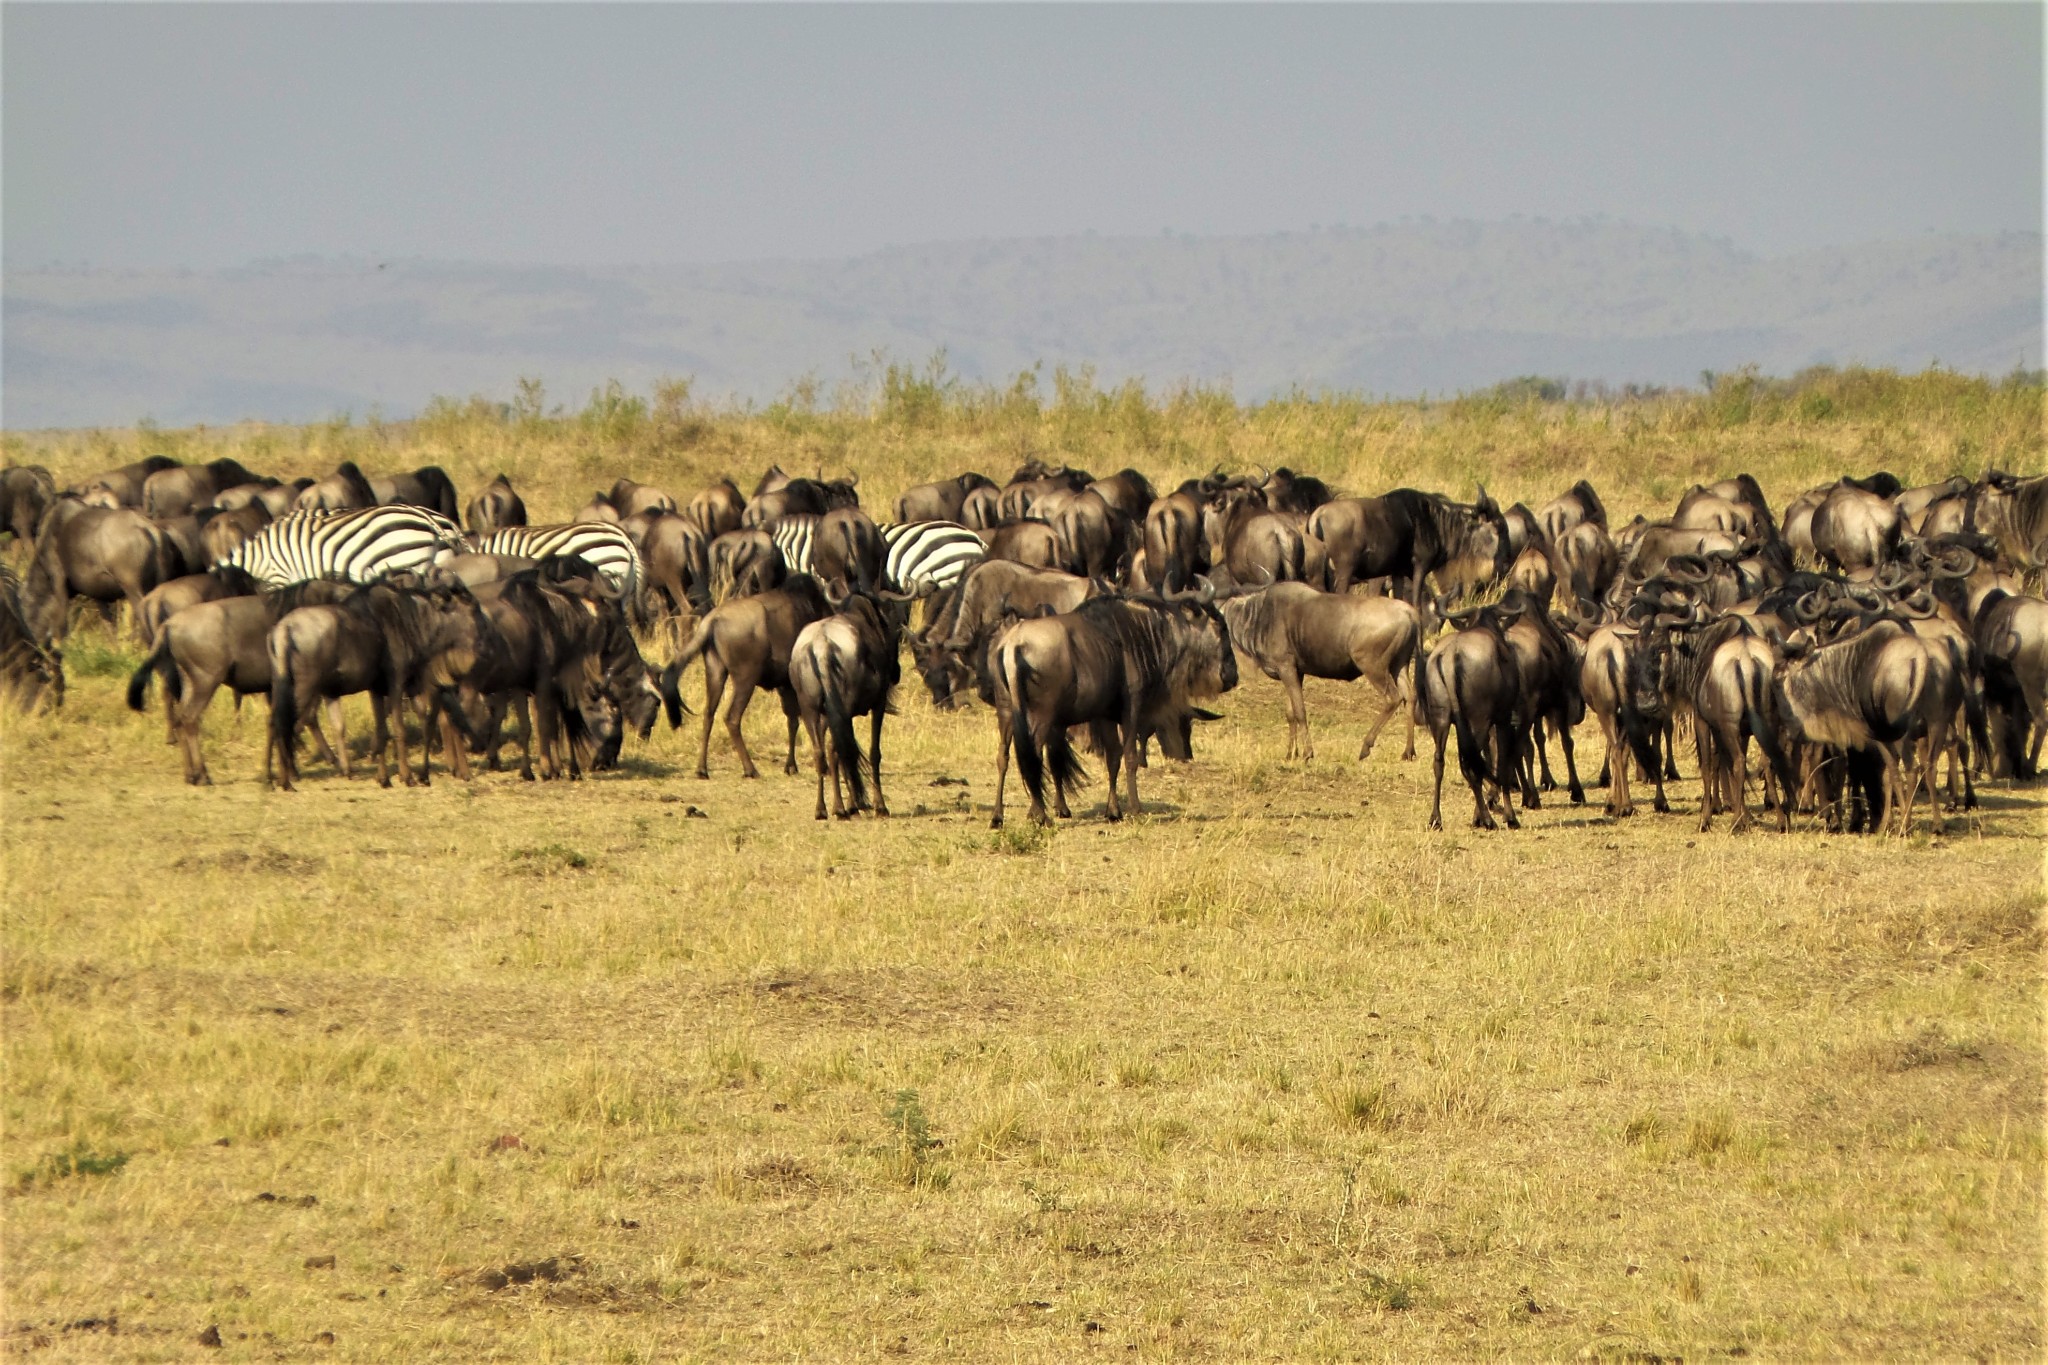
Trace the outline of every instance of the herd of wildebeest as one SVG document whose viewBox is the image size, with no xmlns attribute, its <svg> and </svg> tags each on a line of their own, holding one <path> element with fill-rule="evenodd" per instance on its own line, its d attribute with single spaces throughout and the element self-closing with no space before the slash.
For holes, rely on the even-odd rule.
<svg viewBox="0 0 2048 1365">
<path fill-rule="evenodd" d="M 199 722 L 217 690 L 270 698 L 265 779 L 292 787 L 304 729 L 326 761 L 349 773 L 339 698 L 369 694 L 379 780 L 426 781 L 433 752 L 464 779 L 474 758 L 497 768 L 505 718 L 516 717 L 522 777 L 571 775 L 616 765 L 624 739 L 685 715 L 679 675 L 700 662 L 707 682 L 696 773 L 707 777 L 713 718 L 730 683 L 725 725 L 743 773 L 756 776 L 741 722 L 756 691 L 774 690 L 787 717 L 789 774 L 803 727 L 815 756 L 818 815 L 885 814 L 881 736 L 905 648 L 936 704 L 992 706 L 998 738 L 992 824 L 1000 825 L 1013 754 L 1036 820 L 1068 815 L 1083 740 L 1107 768 L 1107 817 L 1138 811 L 1137 775 L 1154 741 L 1167 759 L 1190 760 L 1203 704 L 1234 688 L 1244 658 L 1286 689 L 1289 756 L 1313 757 L 1302 679 L 1366 680 L 1377 697 L 1361 759 L 1399 708 L 1435 739 L 1435 828 L 1450 737 L 1481 828 L 1541 804 L 1557 743 L 1570 801 L 1586 800 L 1572 737 L 1589 710 L 1605 738 L 1606 812 L 1630 816 L 1632 773 L 1665 812 L 1681 722 L 1690 729 L 1701 787 L 1700 828 L 1722 812 L 1749 826 L 1751 778 L 1781 831 L 1802 811 L 1837 829 L 1907 831 L 1923 790 L 1933 822 L 1974 803 L 1978 779 L 2031 780 L 2048 726 L 2048 606 L 2038 594 L 2048 549 L 2048 479 L 1990 472 L 1910 489 L 1886 472 L 1837 480 L 1773 506 L 1748 474 L 1690 489 L 1666 516 L 1617 524 L 1585 480 L 1535 510 L 1408 489 L 1352 498 L 1287 468 L 1190 480 L 1163 495 L 1131 468 L 1105 478 L 1033 460 L 1002 485 L 974 472 L 907 490 L 879 525 L 861 506 L 858 482 L 767 473 L 747 498 L 729 478 L 686 498 L 624 478 L 560 527 L 529 529 L 522 498 L 501 475 L 458 514 L 455 488 L 437 467 L 381 478 L 346 464 L 324 480 L 264 478 L 229 460 L 183 466 L 159 455 L 61 489 L 37 466 L 0 471 L 5 529 L 26 551 L 26 571 L 0 580 L 0 672 L 23 706 L 63 699 L 62 643 L 81 597 L 112 613 L 125 599 L 147 657 L 127 689 L 137 711 L 158 679 L 189 782 L 208 782 Z M 652 667 L 641 648 L 664 639 L 674 658 Z M 418 772 L 408 752 L 408 711 L 419 719 Z M 853 723 L 871 718 L 864 752 Z"/>
</svg>

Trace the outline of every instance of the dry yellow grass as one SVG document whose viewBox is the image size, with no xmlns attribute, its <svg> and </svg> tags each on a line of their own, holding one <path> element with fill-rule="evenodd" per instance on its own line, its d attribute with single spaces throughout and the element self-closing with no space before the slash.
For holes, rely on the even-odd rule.
<svg viewBox="0 0 2048 1365">
<path fill-rule="evenodd" d="M 1056 832 L 986 830 L 994 741 L 988 713 L 936 714 L 909 688 L 889 736 L 890 822 L 814 823 L 808 776 L 743 783 L 719 746 L 708 783 L 690 779 L 693 729 L 630 748 L 627 771 L 579 784 L 525 785 L 506 775 L 389 792 L 313 769 L 295 796 L 258 786 L 260 704 L 237 725 L 218 702 L 207 731 L 217 789 L 185 789 L 160 719 L 121 706 L 123 652 L 84 633 L 64 714 L 0 721 L 5 831 L 5 1347 L 49 1359 L 188 1359 L 216 1325 L 228 1359 L 1111 1358 L 2039 1356 L 2041 1345 L 2043 792 L 2000 784 L 1942 840 L 1696 833 L 1689 780 L 1675 815 L 1616 822 L 1555 802 L 1514 834 L 1426 833 L 1427 759 L 1286 763 L 1279 688 L 1251 678 L 1198 737 L 1198 763 L 1143 773 L 1144 818 L 1106 826 L 1097 789 Z M 1289 461 L 1352 481 L 1435 483 L 1459 446 L 1430 423 L 1491 432 L 1502 493 L 1531 498 L 1589 471 L 1626 514 L 1699 474 L 1754 467 L 1772 492 L 1878 442 L 1938 438 L 2021 467 L 2040 467 L 2037 390 L 2033 436 L 2008 416 L 1843 422 L 1807 442 L 1773 426 L 1659 434 L 1636 466 L 1600 435 L 1570 472 L 1512 451 L 1573 446 L 1585 416 L 1358 408 L 1349 464 Z M 715 418 L 681 454 L 624 453 L 549 480 L 539 514 L 564 513 L 594 479 L 765 464 L 776 418 Z M 1007 461 L 952 418 L 923 445 L 829 413 L 877 493 L 950 464 Z M 1356 743 L 1367 710 L 1354 690 L 1322 683 L 1308 699 L 1326 754 Z M 495 462 L 477 449 L 398 444 L 379 464 L 448 463 L 466 492 Z M 74 476 L 106 452 L 81 436 L 13 440 Z M 1161 473 L 1214 454 L 1166 419 Z M 776 753 L 774 704 L 757 705 L 750 743 Z M 514 468 L 529 479 L 577 457 L 561 444 Z"/>
</svg>

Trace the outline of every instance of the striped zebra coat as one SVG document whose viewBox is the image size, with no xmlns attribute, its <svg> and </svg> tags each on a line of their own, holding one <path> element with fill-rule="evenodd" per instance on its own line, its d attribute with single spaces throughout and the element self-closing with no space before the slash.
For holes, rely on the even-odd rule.
<svg viewBox="0 0 2048 1365">
<path fill-rule="evenodd" d="M 369 583 L 399 571 L 424 572 L 442 550 L 462 548 L 461 530 L 451 521 L 427 509 L 393 505 L 335 513 L 308 510 L 292 512 L 268 524 L 237 546 L 221 563 L 245 571 L 263 588 L 272 590 L 319 579 Z"/>
<path fill-rule="evenodd" d="M 782 554 L 787 572 L 791 574 L 808 574 L 812 572 L 813 559 L 821 516 L 813 514 L 792 514 L 782 518 L 770 528 L 771 537 Z"/>
<path fill-rule="evenodd" d="M 630 536 L 616 524 L 600 522 L 581 522 L 565 524 L 500 528 L 479 538 L 479 552 L 512 555 L 537 560 L 578 556 L 590 564 L 628 600 L 635 598 L 643 578 L 641 555 Z"/>
<path fill-rule="evenodd" d="M 913 597 L 923 590 L 946 591 L 957 585 L 971 568 L 985 557 L 986 549 L 978 534 L 959 524 L 942 520 L 882 525 L 878 529 L 883 545 L 884 588 Z"/>
</svg>

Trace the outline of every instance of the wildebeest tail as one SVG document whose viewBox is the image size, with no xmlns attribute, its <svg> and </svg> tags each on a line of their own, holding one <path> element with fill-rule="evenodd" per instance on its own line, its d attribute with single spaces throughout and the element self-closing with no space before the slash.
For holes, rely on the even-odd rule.
<svg viewBox="0 0 2048 1365">
<path fill-rule="evenodd" d="M 1795 796 L 1791 767 L 1770 714 L 1770 703 L 1762 668 L 1748 669 L 1742 681 L 1745 725 L 1757 742 L 1778 782 L 1780 802 L 1789 805 Z"/>
<path fill-rule="evenodd" d="M 864 760 L 858 745 L 852 717 L 844 701 L 848 688 L 839 656 L 835 652 L 824 666 L 831 676 L 823 676 L 815 656 L 811 661 L 815 680 L 822 698 L 824 714 L 835 758 L 851 792 L 855 809 L 866 809 L 869 805 L 862 769 Z"/>
<path fill-rule="evenodd" d="M 662 671 L 659 684 L 665 710 L 672 729 L 679 728 L 687 708 L 684 704 L 679 691 L 680 677 L 690 663 L 694 662 L 711 643 L 711 623 L 708 617 L 699 622 L 690 639 L 676 656 Z"/>
<path fill-rule="evenodd" d="M 291 643 L 288 634 L 284 639 L 281 648 L 274 651 L 272 661 L 270 731 L 278 772 L 288 780 L 295 775 L 295 756 L 294 741 L 298 725 L 295 694 L 291 665 Z"/>
<path fill-rule="evenodd" d="M 991 658 L 1000 691 L 1008 695 L 1011 713 L 1012 743 L 1021 779 L 1034 802 L 1042 805 L 1044 797 L 1044 763 L 1031 731 L 1027 694 L 1029 667 L 1018 650 L 999 647 Z"/>
<path fill-rule="evenodd" d="M 167 695 L 172 700 L 179 700 L 181 690 L 176 669 L 170 659 L 168 634 L 160 632 L 153 651 L 142 663 L 131 677 L 127 691 L 127 703 L 130 709 L 139 712 L 145 709 L 149 680 L 153 673 L 160 675 Z"/>
<path fill-rule="evenodd" d="M 1452 711 L 1461 772 L 1469 784 L 1480 787 L 1495 776 L 1487 764 L 1487 736 L 1475 728 L 1472 722 L 1474 708 L 1466 692 L 1464 671 L 1461 658 L 1454 653 L 1451 658 Z"/>
</svg>

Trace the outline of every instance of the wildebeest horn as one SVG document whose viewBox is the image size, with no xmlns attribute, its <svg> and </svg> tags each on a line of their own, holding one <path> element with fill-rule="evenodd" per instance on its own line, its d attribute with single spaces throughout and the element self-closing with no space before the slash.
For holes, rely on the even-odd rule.
<svg viewBox="0 0 2048 1365">
<path fill-rule="evenodd" d="M 1801 624 L 1809 625 L 1819 620 L 1826 610 L 1826 603 L 1819 591 L 1809 591 L 1795 600 L 1790 607 L 1791 616 Z"/>
<path fill-rule="evenodd" d="M 1261 478 L 1248 486 L 1262 489 L 1266 487 L 1273 473 L 1270 468 L 1260 464 L 1262 472 Z"/>
<path fill-rule="evenodd" d="M 1923 620 L 1933 618 L 1937 613 L 1935 603 L 1930 589 L 1923 585 L 1909 597 L 1896 604 L 1894 610 L 1910 619 Z"/>
<path fill-rule="evenodd" d="M 1666 574 L 1685 581 L 1702 582 L 1711 576 L 1711 572 L 1704 560 L 1697 556 L 1689 555 L 1674 555 L 1667 560 L 1664 569 Z"/>
<path fill-rule="evenodd" d="M 1843 598 L 1866 610 L 1882 611 L 1890 604 L 1887 595 L 1872 584 L 1844 584 L 1842 591 Z"/>
<path fill-rule="evenodd" d="M 1216 598 L 1217 590 L 1214 584 L 1208 577 L 1201 575 L 1195 575 L 1195 581 L 1198 586 L 1194 599 L 1201 605 L 1206 606 L 1212 604 Z"/>
<path fill-rule="evenodd" d="M 1439 614 L 1444 621 L 1460 628 L 1467 626 L 1476 618 L 1480 610 L 1479 606 L 1452 610 L 1439 610 Z"/>
<path fill-rule="evenodd" d="M 1945 578 L 1967 578 L 1975 572 L 1977 565 L 1977 556 L 1967 547 L 1958 545 L 1944 548 L 1935 556 L 1932 570 L 1935 576 Z"/>
</svg>

